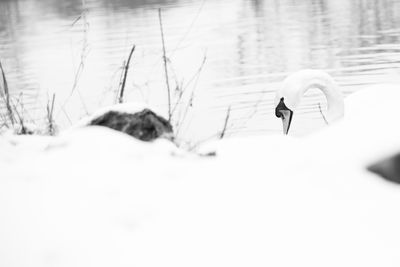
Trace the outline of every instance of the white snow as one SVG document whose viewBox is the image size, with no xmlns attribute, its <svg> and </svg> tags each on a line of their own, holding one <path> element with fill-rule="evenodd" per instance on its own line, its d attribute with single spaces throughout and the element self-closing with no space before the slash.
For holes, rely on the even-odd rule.
<svg viewBox="0 0 400 267">
<path fill-rule="evenodd" d="M 301 139 L 279 136 L 274 136 L 228 139 L 204 145 L 201 152 L 217 151 L 217 157 L 200 157 L 181 151 L 164 139 L 148 144 L 122 134 L 102 127 L 77 128 L 59 137 L 49 138 L 4 136 L 0 140 L 0 266 L 14 267 L 71 266 L 87 267 L 154 266 L 303 266 L 311 267 L 330 266 L 400 266 L 400 212 L 400 187 L 366 171 L 365 166 L 374 159 L 400 150 L 400 127 L 394 122 L 400 108 L 393 105 L 398 101 L 388 89 L 389 96 L 374 96 L 378 104 L 385 99 L 386 110 L 379 105 L 361 113 L 362 107 L 346 112 L 346 119 L 315 134 Z"/>
</svg>

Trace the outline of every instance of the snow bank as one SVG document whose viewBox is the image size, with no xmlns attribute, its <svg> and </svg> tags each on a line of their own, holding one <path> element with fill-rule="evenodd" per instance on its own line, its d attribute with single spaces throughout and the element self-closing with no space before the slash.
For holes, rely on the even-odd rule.
<svg viewBox="0 0 400 267">
<path fill-rule="evenodd" d="M 393 128 L 390 132 L 375 130 L 360 137 L 350 133 L 363 126 L 344 121 L 310 138 L 294 139 L 280 136 L 227 140 L 204 146 L 203 151 L 217 151 L 217 157 L 199 157 L 182 152 L 166 140 L 144 143 L 117 132 L 101 127 L 75 129 L 59 137 L 33 140 L 37 137 L 3 137 L 0 142 L 0 266 L 15 267 L 72 266 L 76 267 L 143 266 L 328 266 L 400 266 L 400 215 L 398 211 L 400 200 L 400 187 L 367 172 L 363 165 L 369 157 L 364 156 L 369 150 L 375 154 L 379 131 L 386 140 L 394 140 L 398 132 Z M 392 149 L 400 149 L 399 143 L 392 143 Z M 361 139 L 374 140 L 366 146 Z"/>
</svg>

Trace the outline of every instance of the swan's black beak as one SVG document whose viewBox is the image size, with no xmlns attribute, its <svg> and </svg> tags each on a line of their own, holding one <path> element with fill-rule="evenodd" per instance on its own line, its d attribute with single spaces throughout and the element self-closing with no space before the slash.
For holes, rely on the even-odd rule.
<svg viewBox="0 0 400 267">
<path fill-rule="evenodd" d="M 293 111 L 288 108 L 287 107 L 284 102 L 284 98 L 281 98 L 279 103 L 276 107 L 275 112 L 276 117 L 277 117 L 282 119 L 283 127 L 283 133 L 287 135 L 290 128 L 291 123 L 293 115 Z"/>
</svg>

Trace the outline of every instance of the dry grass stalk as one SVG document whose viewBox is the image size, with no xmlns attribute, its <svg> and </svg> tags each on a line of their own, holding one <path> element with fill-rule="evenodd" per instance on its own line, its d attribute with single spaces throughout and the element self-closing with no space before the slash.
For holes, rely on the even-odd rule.
<svg viewBox="0 0 400 267">
<path fill-rule="evenodd" d="M 329 124 L 323 112 L 322 111 L 320 103 L 318 103 L 319 111 L 322 116 L 323 119 L 326 124 L 329 125 Z"/>
<path fill-rule="evenodd" d="M 172 113 L 171 110 L 171 97 L 169 81 L 168 72 L 167 61 L 165 44 L 163 27 L 162 20 L 161 8 L 159 8 L 158 11 L 160 28 L 161 32 L 162 45 L 163 49 L 163 58 L 165 75 L 168 97 L 168 121 L 171 122 Z"/>
<path fill-rule="evenodd" d="M 84 69 L 85 65 L 85 61 L 89 52 L 88 35 L 89 28 L 89 24 L 87 20 L 86 12 L 87 12 L 86 8 L 86 4 L 85 0 L 81 0 L 82 10 L 83 10 L 80 16 L 76 19 L 74 21 L 71 25 L 73 28 L 78 21 L 82 20 L 83 32 L 82 49 L 81 47 L 80 61 L 77 69 L 75 73 L 71 91 L 69 95 L 61 106 L 61 110 L 66 114 L 65 108 L 70 99 L 73 95 L 76 90 L 83 108 L 87 115 L 89 113 L 85 103 L 82 95 L 78 88 L 78 84 Z"/>
<path fill-rule="evenodd" d="M 218 133 L 211 135 L 206 138 L 203 139 L 198 141 L 191 144 L 188 144 L 187 151 L 194 152 L 203 144 L 208 142 L 212 140 L 214 140 L 219 137 L 220 137 L 220 134 Z"/>
<path fill-rule="evenodd" d="M 3 67 L 0 60 L 0 69 L 2 74 L 3 84 L 3 88 L 4 92 L 1 92 L 1 95 L 3 99 L 5 102 L 8 114 L 9 119 L 12 125 L 14 125 L 15 121 L 15 120 L 11 104 L 9 90 L 7 81 Z"/>
<path fill-rule="evenodd" d="M 84 10 L 83 11 L 81 15 L 81 17 L 83 21 L 83 37 L 82 48 L 80 58 L 80 62 L 75 74 L 71 92 L 70 97 L 72 96 L 74 92 L 77 88 L 78 83 L 83 72 L 85 65 L 85 61 L 89 51 L 88 48 L 89 47 L 88 42 L 88 31 L 89 25 L 87 21 L 86 12 L 86 4 L 84 0 L 82 0 L 82 6 Z M 79 90 L 77 90 L 78 95 L 81 101 L 83 107 L 86 113 L 88 113 L 88 111 L 86 107 L 86 105 L 81 94 Z"/>
<path fill-rule="evenodd" d="M 174 54 L 180 47 L 180 46 L 189 34 L 194 26 L 202 11 L 205 4 L 206 0 L 203 0 L 192 21 L 188 28 L 184 34 L 178 42 L 174 49 L 172 51 L 170 56 L 174 55 Z"/>
<path fill-rule="evenodd" d="M 20 126 L 19 130 L 17 127 L 17 130 L 18 132 L 15 133 L 23 135 L 28 133 L 28 131 L 26 127 L 25 127 L 23 115 L 19 115 L 21 114 L 19 113 L 17 108 L 16 105 L 12 105 L 14 106 L 15 115 L 16 114 L 19 121 L 19 126 Z M 23 108 L 21 110 L 23 113 Z"/>
<path fill-rule="evenodd" d="M 13 112 L 16 116 L 15 122 L 16 120 L 17 125 L 13 125 L 14 127 L 14 133 L 18 135 L 27 135 L 34 134 L 34 129 L 30 129 L 30 127 L 27 127 L 25 123 L 26 119 L 25 121 L 26 114 L 24 114 L 25 110 L 23 103 L 23 95 L 22 92 L 16 102 L 15 104 L 14 101 L 11 101 L 12 109 L 13 107 Z"/>
<path fill-rule="evenodd" d="M 187 117 L 188 112 L 190 107 L 192 107 L 195 94 L 195 90 L 197 87 L 198 82 L 202 71 L 207 59 L 207 54 L 205 53 L 201 64 L 196 72 L 183 88 L 181 91 L 186 92 L 188 87 L 194 82 L 194 83 L 191 95 L 187 105 L 186 106 L 183 113 L 182 118 L 177 123 L 176 132 L 176 136 L 178 136 L 178 135 L 181 130 L 183 124 Z M 176 106 L 178 105 L 181 99 L 179 99 L 179 101 Z"/>
<path fill-rule="evenodd" d="M 51 105 L 49 101 L 48 102 L 46 108 L 47 112 L 48 128 L 48 134 L 51 135 L 55 135 L 56 130 L 55 129 L 54 116 L 53 118 L 54 110 L 55 98 L 55 94 L 53 94 L 51 102 Z"/>
<path fill-rule="evenodd" d="M 0 113 L 0 122 L 1 122 L 0 126 L 0 130 L 5 127 L 5 128 L 9 128 L 9 126 L 7 122 L 7 118 L 6 115 Z"/>
<path fill-rule="evenodd" d="M 205 64 L 207 58 L 206 54 L 205 54 L 199 68 L 198 68 L 196 72 L 189 80 L 185 85 L 181 84 L 179 90 L 180 88 L 180 92 L 178 100 L 176 102 L 174 107 L 172 111 L 172 116 L 180 103 L 183 96 L 189 86 L 194 82 L 195 82 L 193 92 L 196 87 L 197 83 L 203 68 Z M 193 102 L 191 101 L 189 101 L 189 104 Z M 190 105 L 186 106 L 189 107 Z"/>
<path fill-rule="evenodd" d="M 129 67 L 131 58 L 136 46 L 134 45 L 133 45 L 129 55 L 128 58 L 128 59 L 124 67 L 124 74 L 121 87 L 119 91 L 119 95 L 118 100 L 119 103 L 123 103 L 123 98 L 126 81 Z"/>
<path fill-rule="evenodd" d="M 234 129 L 235 131 L 236 129 L 236 133 L 241 131 L 241 129 L 244 129 L 249 121 L 257 114 L 258 110 L 259 107 L 263 100 L 264 96 L 264 95 L 266 92 L 267 91 L 262 91 L 260 96 L 256 102 L 253 107 L 254 107 L 246 116 L 242 122 L 239 126 L 236 126 L 234 121 L 231 125 L 231 134 L 235 133 Z"/>
<path fill-rule="evenodd" d="M 229 119 L 230 116 L 231 106 L 229 106 L 227 112 L 224 125 L 223 129 L 220 135 L 220 139 L 223 139 L 225 135 L 226 132 Z"/>
</svg>

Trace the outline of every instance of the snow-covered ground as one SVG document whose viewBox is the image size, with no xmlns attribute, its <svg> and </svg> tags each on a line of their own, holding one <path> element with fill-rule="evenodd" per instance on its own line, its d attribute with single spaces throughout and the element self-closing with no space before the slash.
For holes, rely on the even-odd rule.
<svg viewBox="0 0 400 267">
<path fill-rule="evenodd" d="M 282 136 L 271 136 L 231 139 L 205 144 L 200 150 L 204 152 L 217 151 L 217 157 L 202 157 L 181 151 L 164 139 L 147 144 L 120 133 L 101 127 L 77 128 L 58 137 L 4 136 L 0 139 L 0 266 L 15 267 L 63 266 L 96 267 L 109 266 L 273 266 L 400 266 L 400 212 L 400 187 L 366 171 L 365 166 L 379 158 L 400 151 L 400 126 L 396 125 L 395 114 L 399 114 L 400 108 L 393 105 L 397 100 L 392 96 L 385 100 L 386 109 L 381 109 L 385 96 L 373 96 L 374 101 L 364 100 L 369 106 L 346 110 L 346 119 L 315 134 L 299 139 Z"/>
</svg>

